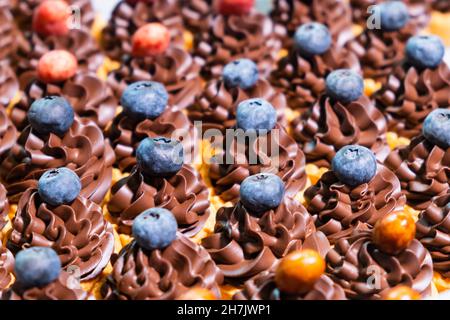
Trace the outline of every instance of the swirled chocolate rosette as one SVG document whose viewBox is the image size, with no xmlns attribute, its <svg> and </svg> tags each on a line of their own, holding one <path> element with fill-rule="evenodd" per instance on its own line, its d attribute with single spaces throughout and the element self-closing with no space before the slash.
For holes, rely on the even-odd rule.
<svg viewBox="0 0 450 320">
<path fill-rule="evenodd" d="M 216 9 L 214 5 L 214 0 L 181 0 L 180 8 L 184 23 L 185 27 L 195 34 L 197 32 L 203 32 L 207 30 Z"/>
<path fill-rule="evenodd" d="M 2 0 L 0 3 L 0 60 L 9 58 L 10 54 L 13 52 L 16 47 L 15 39 L 19 32 L 17 27 L 15 24 L 14 19 L 10 10 L 10 5 L 8 0 Z"/>
</svg>

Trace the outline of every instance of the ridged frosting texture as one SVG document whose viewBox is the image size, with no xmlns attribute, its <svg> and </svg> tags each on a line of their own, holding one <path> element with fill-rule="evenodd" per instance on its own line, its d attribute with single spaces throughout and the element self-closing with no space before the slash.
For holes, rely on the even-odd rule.
<svg viewBox="0 0 450 320">
<path fill-rule="evenodd" d="M 6 109 L 0 103 L 0 159 L 4 159 L 7 154 L 14 145 L 16 141 L 17 137 L 17 131 L 14 125 L 9 118 Z"/>
<path fill-rule="evenodd" d="M 112 273 L 108 277 L 101 289 L 101 294 L 105 299 L 116 300 L 174 300 L 192 287 L 200 287 L 212 290 L 216 296 L 220 296 L 219 287 L 224 279 L 222 274 L 204 248 L 196 244 L 181 234 L 166 248 L 149 251 L 141 249 L 134 241 L 122 249 L 114 260 Z"/>
<path fill-rule="evenodd" d="M 412 140 L 410 145 L 398 148 L 392 152 L 385 161 L 385 165 L 393 171 L 400 180 L 403 192 L 406 196 L 409 204 L 419 210 L 424 209 L 428 207 L 433 197 L 445 194 L 449 191 L 450 171 L 450 148 L 444 149 L 428 141 L 421 135 Z"/>
<path fill-rule="evenodd" d="M 0 296 L 3 296 L 3 292 L 9 287 L 13 279 L 14 264 L 15 262 L 13 254 L 4 246 L 2 245 L 0 248 Z"/>
<path fill-rule="evenodd" d="M 130 175 L 120 180 L 112 187 L 110 199 L 107 207 L 110 214 L 120 233 L 131 234 L 131 229 L 134 219 L 145 210 L 154 207 L 162 207 L 171 211 L 174 215 L 178 224 L 179 230 L 188 236 L 192 236 L 201 231 L 210 214 L 209 209 L 209 192 L 200 175 L 195 169 L 188 165 L 183 165 L 180 171 L 169 177 L 150 177 L 145 175 L 139 168 L 135 167 L 132 171 Z"/>
<path fill-rule="evenodd" d="M 0 60 L 0 105 L 7 107 L 11 101 L 15 96 L 19 89 L 19 83 L 15 73 L 10 64 L 8 60 Z"/>
<path fill-rule="evenodd" d="M 10 11 L 7 7 L 1 6 L 0 9 L 0 59 L 4 59 L 8 57 L 14 50 L 16 46 L 15 41 L 18 31 L 14 24 L 14 20 L 12 15 Z"/>
<path fill-rule="evenodd" d="M 98 276 L 108 263 L 114 248 L 113 226 L 104 219 L 101 207 L 87 199 L 79 196 L 71 203 L 54 207 L 43 202 L 36 189 L 28 189 L 20 199 L 13 223 L 13 229 L 8 238 L 7 246 L 11 251 L 16 253 L 20 250 L 29 247 L 39 246 L 50 247 L 56 251 L 60 258 L 63 269 L 74 267 L 79 269 L 80 280 L 87 280 Z"/>
<path fill-rule="evenodd" d="M 208 27 L 213 16 L 214 9 L 213 6 L 213 0 L 180 0 L 181 3 L 180 8 L 184 23 L 185 27 L 193 32 L 206 31 Z"/>
</svg>

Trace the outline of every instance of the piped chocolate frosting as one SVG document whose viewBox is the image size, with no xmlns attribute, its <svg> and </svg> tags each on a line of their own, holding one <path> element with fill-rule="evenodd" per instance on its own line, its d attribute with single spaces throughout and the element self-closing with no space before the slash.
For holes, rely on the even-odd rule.
<svg viewBox="0 0 450 320">
<path fill-rule="evenodd" d="M 9 57 L 10 53 L 12 53 L 16 47 L 16 43 L 15 43 L 18 32 L 17 28 L 15 25 L 13 17 L 9 9 L 5 6 L 1 6 L 0 9 L 0 59 L 5 59 Z"/>
<path fill-rule="evenodd" d="M 7 289 L 10 285 L 13 279 L 12 274 L 13 274 L 14 266 L 14 256 L 6 247 L 2 246 L 0 248 L 0 296 L 4 297 L 3 296 L 3 293 L 5 289 Z"/>
<path fill-rule="evenodd" d="M 6 110 L 0 103 L 0 160 L 4 159 L 7 154 L 14 145 L 16 141 L 17 137 L 17 131 L 15 127 L 9 118 Z"/>
<path fill-rule="evenodd" d="M 19 88 L 19 83 L 15 73 L 11 67 L 8 60 L 1 60 L 0 63 L 0 105 L 8 106 L 18 92 Z M 1 42 L 1 37 L 0 40 Z"/>
<path fill-rule="evenodd" d="M 207 30 L 213 16 L 213 0 L 181 0 L 181 15 L 182 15 L 185 27 L 194 33 L 199 32 L 205 31 Z"/>
</svg>

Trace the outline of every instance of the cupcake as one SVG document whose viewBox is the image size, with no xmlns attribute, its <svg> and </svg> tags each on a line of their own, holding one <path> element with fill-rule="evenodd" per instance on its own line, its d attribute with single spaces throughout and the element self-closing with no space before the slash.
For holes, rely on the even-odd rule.
<svg viewBox="0 0 450 320">
<path fill-rule="evenodd" d="M 18 103 L 13 108 L 10 115 L 13 122 L 18 129 L 22 130 L 28 125 L 27 112 L 33 102 L 47 96 L 60 96 L 68 100 L 79 117 L 93 120 L 103 130 L 113 119 L 115 115 L 117 106 L 117 102 L 110 87 L 93 73 L 83 71 L 78 68 L 78 64 L 74 55 L 64 50 L 53 50 L 44 54 L 40 59 L 36 68 L 25 72 L 19 75 L 19 79 L 20 87 L 23 92 Z"/>
<path fill-rule="evenodd" d="M 107 208 L 112 220 L 118 227 L 119 232 L 130 236 L 134 219 L 144 210 L 155 207 L 162 207 L 171 211 L 175 217 L 180 231 L 187 236 L 194 236 L 200 232 L 205 224 L 210 214 L 209 207 L 209 193 L 207 188 L 198 172 L 191 165 L 183 164 L 183 146 L 177 141 L 164 138 L 146 138 L 139 145 L 136 152 L 137 164 L 132 170 L 130 175 L 126 176 L 112 186 L 111 193 Z"/>
<path fill-rule="evenodd" d="M 337 151 L 348 144 L 358 144 L 373 150 L 378 160 L 384 161 L 390 150 L 386 140 L 386 122 L 383 114 L 379 111 L 368 97 L 363 94 L 363 79 L 353 71 L 346 69 L 340 69 L 329 74 L 326 80 L 326 91 L 319 99 L 312 108 L 293 120 L 291 124 L 293 136 L 302 148 L 305 154 L 308 163 L 312 163 L 320 167 L 328 167 Z"/>
<path fill-rule="evenodd" d="M 28 119 L 30 123 L 21 133 L 16 143 L 8 153 L 1 166 L 0 175 L 8 191 L 8 196 L 12 202 L 17 203 L 21 194 L 29 188 L 35 188 L 40 177 L 46 170 L 61 167 L 66 167 L 74 171 L 80 177 L 82 186 L 81 196 L 100 204 L 109 189 L 112 178 L 112 166 L 115 160 L 114 154 L 109 144 L 104 138 L 101 130 L 95 123 L 88 119 L 75 118 L 73 109 L 65 99 L 58 97 L 48 97 L 35 101 L 28 112 Z"/>
<path fill-rule="evenodd" d="M 346 1 L 338 0 L 275 0 L 273 3 L 273 8 L 270 15 L 277 26 L 277 31 L 282 38 L 284 47 L 289 48 L 293 45 L 292 40 L 297 28 L 302 25 L 312 22 L 316 22 L 324 24 L 328 27 L 334 40 L 341 45 L 352 38 L 352 20 L 350 8 Z"/>
<path fill-rule="evenodd" d="M 11 288 L 3 292 L 1 300 L 92 300 L 88 293 L 77 287 L 76 280 L 68 273 L 61 270 L 61 263 L 57 254 L 51 248 L 43 247 L 35 247 L 18 252 L 16 256 L 14 269 L 17 279 Z"/>
<path fill-rule="evenodd" d="M 9 57 L 10 53 L 12 53 L 16 46 L 15 39 L 18 33 L 17 27 L 15 25 L 13 17 L 9 9 L 9 5 L 8 0 L 1 0 L 0 3 L 0 60 L 4 59 Z"/>
<path fill-rule="evenodd" d="M 224 67 L 222 77 L 218 79 L 210 80 L 206 85 L 205 90 L 196 97 L 194 102 L 188 109 L 188 116 L 192 122 L 201 121 L 203 130 L 212 129 L 217 129 L 223 132 L 227 129 L 235 126 L 236 122 L 236 109 L 238 104 L 246 99 L 255 98 L 261 98 L 270 102 L 277 112 L 277 121 L 283 122 L 285 114 L 286 100 L 283 94 L 271 86 L 269 82 L 260 76 L 256 65 L 253 61 L 246 59 L 239 59 L 229 63 Z"/>
<path fill-rule="evenodd" d="M 113 11 L 110 19 L 102 34 L 102 45 L 107 54 L 113 59 L 120 60 L 122 56 L 132 54 L 132 37 L 139 28 L 149 23 L 157 23 L 161 24 L 167 28 L 171 42 L 180 47 L 184 47 L 183 30 L 183 21 L 179 12 L 180 10 L 178 0 L 157 0 L 153 1 L 133 0 L 121 0 L 116 6 Z"/>
<path fill-rule="evenodd" d="M 408 204 L 417 210 L 425 210 L 431 203 L 432 198 L 445 194 L 449 191 L 450 171 L 450 109 L 436 109 L 427 116 L 424 122 L 423 133 L 413 139 L 409 145 L 395 149 L 386 159 L 385 165 L 393 171 L 400 180 L 403 193 L 406 195 Z"/>
<path fill-rule="evenodd" d="M 341 238 L 349 236 L 356 230 L 361 228 L 361 223 L 372 227 L 381 218 L 394 211 L 403 210 L 406 199 L 402 192 L 400 182 L 393 172 L 377 162 L 372 152 L 366 148 L 354 145 L 344 147 L 338 151 L 332 162 L 333 169 L 325 173 L 316 184 L 310 187 L 305 191 L 306 209 L 313 216 L 317 230 L 323 232 L 333 244 Z"/>
<path fill-rule="evenodd" d="M 8 60 L 0 60 L 0 105 L 3 107 L 8 107 L 10 103 L 12 103 L 17 94 L 19 89 L 19 85 L 18 80 L 14 71 L 11 67 Z"/>
<path fill-rule="evenodd" d="M 21 30 L 30 30 L 34 23 L 34 18 L 38 9 L 41 6 L 46 8 L 42 11 L 54 16 L 55 20 L 64 15 L 67 25 L 75 24 L 72 26 L 76 28 L 78 27 L 89 28 L 93 23 L 95 18 L 95 14 L 90 0 L 31 0 L 18 0 L 13 2 L 12 10 L 15 17 Z M 57 8 L 63 7 L 64 4 L 67 9 L 65 12 L 59 11 Z M 60 14 L 55 14 L 58 10 Z"/>
<path fill-rule="evenodd" d="M 222 274 L 204 248 L 196 244 L 183 235 L 177 232 L 177 224 L 174 216 L 167 209 L 159 208 L 153 208 L 143 212 L 134 220 L 132 228 L 134 240 L 122 249 L 118 255 L 113 258 L 113 270 L 101 288 L 101 294 L 104 299 L 111 300 L 174 300 L 193 288 L 202 288 L 211 290 L 218 299 L 220 295 L 219 287 L 224 279 Z"/>
<path fill-rule="evenodd" d="M 321 251 L 326 251 L 328 242 L 323 235 L 315 233 L 314 223 L 312 218 L 302 205 L 286 192 L 283 181 L 274 174 L 265 173 L 248 177 L 242 184 L 240 195 L 240 201 L 232 207 L 221 207 L 217 213 L 215 229 L 213 233 L 202 240 L 201 244 L 209 253 L 218 266 L 223 272 L 227 281 L 232 284 L 238 284 L 250 278 L 268 270 L 273 270 L 279 259 L 286 255 L 290 251 L 302 248 L 307 243 L 318 246 Z"/>
<path fill-rule="evenodd" d="M 302 190 L 306 183 L 305 164 L 305 157 L 301 150 L 281 125 L 276 123 L 277 113 L 271 104 L 263 99 L 256 98 L 242 101 L 237 107 L 236 118 L 236 127 L 226 131 L 226 135 L 212 135 L 215 152 L 212 158 L 205 161 L 209 175 L 215 194 L 220 197 L 223 201 L 235 203 L 239 200 L 239 190 L 241 182 L 251 175 L 263 172 L 276 173 L 286 184 L 286 193 L 294 197 Z"/>
<path fill-rule="evenodd" d="M 218 0 L 218 14 L 214 15 L 210 21 L 208 29 L 195 33 L 194 36 L 193 50 L 195 55 L 202 59 L 202 76 L 207 80 L 221 76 L 223 67 L 228 63 L 234 60 L 242 58 L 247 58 L 256 62 L 261 73 L 267 76 L 278 56 L 278 52 L 281 47 L 281 43 L 276 34 L 274 24 L 268 16 L 251 10 L 253 1 L 236 1 Z"/>
<path fill-rule="evenodd" d="M 19 201 L 16 214 L 13 220 L 12 231 L 8 237 L 7 246 L 14 253 L 28 247 L 41 246 L 51 247 L 59 256 L 63 269 L 68 270 L 76 268 L 82 281 L 92 279 L 98 276 L 107 265 L 114 249 L 114 238 L 112 225 L 104 219 L 101 207 L 88 199 L 80 195 L 81 185 L 80 179 L 72 170 L 65 168 L 47 170 L 39 180 L 37 188 L 30 188 L 25 191 Z"/>
<path fill-rule="evenodd" d="M 169 95 L 164 86 L 158 82 L 148 81 L 140 81 L 130 85 L 125 89 L 120 101 L 123 108 L 122 112 L 116 116 L 112 124 L 107 133 L 116 155 L 116 166 L 123 172 L 130 172 L 136 163 L 135 152 L 137 147 L 142 140 L 148 137 L 154 138 L 159 137 L 171 138 L 182 141 L 184 148 L 185 155 L 192 155 L 194 150 L 195 132 L 193 127 L 186 115 L 181 111 L 168 106 Z"/>
<path fill-rule="evenodd" d="M 346 300 L 344 291 L 341 286 L 335 283 L 324 273 L 326 265 L 324 259 L 317 251 L 310 249 L 304 249 L 290 253 L 282 259 L 277 267 L 275 272 L 267 271 L 245 282 L 242 290 L 234 295 L 233 300 Z"/>
<path fill-rule="evenodd" d="M 332 40 L 330 32 L 327 27 L 318 23 L 314 22 L 305 24 L 298 28 L 294 37 L 294 46 L 288 55 L 279 61 L 276 68 L 272 73 L 270 78 L 273 85 L 280 88 L 287 97 L 289 107 L 296 110 L 304 111 L 311 108 L 325 90 L 325 80 L 329 73 L 334 70 L 344 68 L 360 72 L 360 66 L 357 57 L 351 52 L 344 48 L 338 47 Z"/>
<path fill-rule="evenodd" d="M 429 113 L 437 108 L 448 108 L 450 104 L 450 69 L 443 60 L 445 49 L 441 39 L 435 36 L 414 36 L 408 42 L 406 48 L 406 59 L 403 64 L 397 66 L 389 76 L 385 85 L 373 95 L 377 106 L 384 113 L 388 121 L 389 129 L 406 138 L 411 138 L 420 134 L 424 120 Z"/>
<path fill-rule="evenodd" d="M 404 56 L 404 50 L 407 40 L 417 32 L 416 28 L 411 22 L 409 18 L 408 7 L 400 1 L 388 1 L 378 5 L 373 9 L 374 13 L 381 19 L 375 19 L 365 27 L 361 34 L 347 44 L 347 48 L 356 54 L 360 61 L 365 78 L 376 82 L 376 86 L 386 83 L 395 66 L 403 60 Z M 366 92 L 369 94 L 373 92 Z"/>
<path fill-rule="evenodd" d="M 13 275 L 12 275 L 14 268 L 14 257 L 10 251 L 5 247 L 2 244 L 0 247 L 0 297 L 2 296 L 4 291 L 8 288 L 13 280 Z"/>
<path fill-rule="evenodd" d="M 155 81 L 164 84 L 169 94 L 169 104 L 175 108 L 179 109 L 183 109 L 190 105 L 194 100 L 195 96 L 202 90 L 202 84 L 199 76 L 200 66 L 196 60 L 186 51 L 182 48 L 170 45 L 170 35 L 168 29 L 160 23 L 151 23 L 140 27 L 132 37 L 132 51 L 130 55 L 125 56 L 122 60 L 121 66 L 108 75 L 108 83 L 113 89 L 116 95 L 120 97 L 127 86 L 132 83 L 140 81 Z"/>
<path fill-rule="evenodd" d="M 415 222 L 409 215 L 402 212 L 393 212 L 378 221 L 373 230 L 358 232 L 350 237 L 340 239 L 326 257 L 327 267 L 327 272 L 333 280 L 344 288 L 347 298 L 352 299 L 382 299 L 386 292 L 399 285 L 404 285 L 411 288 L 419 293 L 424 297 L 430 295 L 433 275 L 433 266 L 430 254 L 418 240 L 414 239 L 415 231 Z"/>
</svg>

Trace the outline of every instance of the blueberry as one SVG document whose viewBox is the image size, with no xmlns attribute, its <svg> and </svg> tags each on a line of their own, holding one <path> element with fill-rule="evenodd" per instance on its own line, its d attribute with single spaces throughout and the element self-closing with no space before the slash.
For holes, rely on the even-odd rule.
<svg viewBox="0 0 450 320">
<path fill-rule="evenodd" d="M 407 23 L 409 19 L 409 14 L 407 6 L 401 1 L 387 1 L 375 6 L 374 11 L 379 16 L 381 29 L 387 31 L 395 31 L 400 29 L 404 27 Z"/>
<path fill-rule="evenodd" d="M 310 22 L 312 23 L 307 23 L 299 27 L 296 31 L 294 37 L 294 41 L 296 49 L 302 54 L 307 56 L 320 55 L 328 51 L 331 45 L 332 41 L 331 35 L 327 27 L 320 23 L 314 22 Z"/>
<path fill-rule="evenodd" d="M 71 127 L 74 120 L 74 112 L 72 107 L 67 100 L 61 97 L 53 96 L 48 96 L 41 99 L 39 99 L 33 102 L 28 112 L 28 120 L 32 128 L 41 134 L 47 134 L 52 133 L 60 136 L 65 134 L 69 129 Z"/>
<path fill-rule="evenodd" d="M 450 109 L 436 109 L 429 114 L 426 118 L 423 125 L 423 134 L 427 140 L 439 146 L 444 149 L 450 148 Z"/>
<path fill-rule="evenodd" d="M 246 178 L 241 184 L 240 191 L 240 199 L 243 205 L 249 210 L 255 213 L 261 213 L 279 206 L 283 198 L 284 192 L 284 182 L 276 175 L 268 173 L 261 173 Z"/>
<path fill-rule="evenodd" d="M 258 131 L 265 130 L 269 131 L 273 129 L 277 121 L 277 114 L 273 106 L 267 101 L 263 99 L 257 98 L 242 101 L 237 108 L 237 116 L 236 114 L 237 127 L 246 131 L 250 130 L 254 130 Z"/>
<path fill-rule="evenodd" d="M 173 214 L 169 210 L 162 208 L 152 208 L 145 211 L 135 218 L 132 227 L 132 234 L 139 246 L 148 250 L 166 248 L 176 237 L 177 227 L 177 222 Z"/>
<path fill-rule="evenodd" d="M 353 187 L 369 182 L 375 175 L 377 168 L 377 161 L 372 151 L 362 146 L 354 145 L 349 145 L 340 149 L 336 154 L 332 161 L 332 169 L 341 182 Z"/>
<path fill-rule="evenodd" d="M 62 168 L 47 170 L 41 177 L 38 182 L 38 192 L 41 198 L 44 202 L 54 206 L 71 203 L 79 195 L 81 188 L 81 183 L 79 177 L 70 169 L 62 167 Z"/>
<path fill-rule="evenodd" d="M 139 165 L 143 171 L 150 175 L 157 176 L 166 176 L 174 174 L 180 170 L 184 161 L 184 153 L 182 144 L 178 141 L 169 139 L 167 138 L 160 137 L 156 138 L 145 138 L 139 145 L 136 152 L 137 160 Z"/>
<path fill-rule="evenodd" d="M 348 103 L 356 100 L 360 98 L 363 94 L 364 87 L 364 83 L 363 79 L 360 75 L 353 71 L 349 69 L 340 69 L 332 72 L 327 76 L 326 81 L 326 91 L 329 96 L 335 99 L 340 102 L 344 103 Z"/>
<path fill-rule="evenodd" d="M 259 77 L 258 70 L 256 64 L 252 61 L 248 59 L 239 59 L 229 63 L 224 67 L 223 72 L 223 79 L 227 87 L 233 88 L 234 87 L 238 87 L 245 90 L 253 87 L 256 83 Z"/>
<path fill-rule="evenodd" d="M 18 282 L 23 286 L 29 288 L 29 287 L 44 286 L 54 281 L 59 277 L 61 270 L 61 263 L 60 259 L 55 251 L 48 247 L 32 247 L 18 252 L 15 258 L 15 264 L 14 271 Z"/>
<path fill-rule="evenodd" d="M 407 42 L 405 51 L 407 59 L 412 65 L 418 68 L 435 68 L 440 65 L 443 59 L 445 53 L 445 49 L 444 45 L 442 41 L 438 36 L 430 35 L 421 35 L 419 36 L 415 36 L 410 38 Z"/>
<path fill-rule="evenodd" d="M 161 83 L 150 81 L 139 81 L 128 86 L 124 91 L 120 101 L 125 113 L 132 117 L 139 119 L 154 119 L 160 115 L 165 111 L 168 101 L 168 94 L 165 88 Z"/>
</svg>

